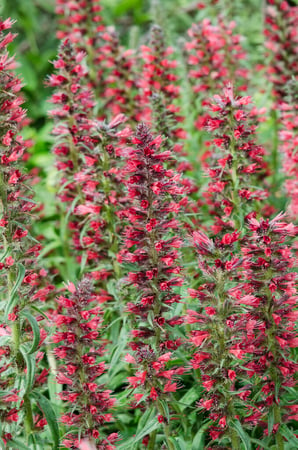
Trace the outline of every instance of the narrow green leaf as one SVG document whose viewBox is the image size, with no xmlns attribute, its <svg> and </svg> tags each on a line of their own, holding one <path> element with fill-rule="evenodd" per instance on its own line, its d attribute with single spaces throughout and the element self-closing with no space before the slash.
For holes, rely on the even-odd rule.
<svg viewBox="0 0 298 450">
<path fill-rule="evenodd" d="M 138 422 L 137 432 L 137 434 L 140 429 L 141 431 L 146 424 L 146 422 L 147 422 L 153 419 L 154 416 L 156 416 L 156 411 L 155 407 L 150 407 L 152 408 L 147 409 L 145 413 L 143 414 Z"/>
<path fill-rule="evenodd" d="M 163 412 L 163 415 L 169 422 L 170 418 L 168 403 L 166 401 L 162 400 L 158 400 L 158 403 L 160 407 Z"/>
<path fill-rule="evenodd" d="M 57 418 L 53 408 L 49 400 L 43 395 L 39 393 L 35 392 L 34 391 L 33 396 L 39 405 L 39 406 L 44 413 L 49 427 L 51 432 L 52 437 L 54 446 L 53 445 L 53 450 L 57 450 L 59 446 L 59 430 Z"/>
<path fill-rule="evenodd" d="M 26 363 L 26 368 L 25 389 L 25 393 L 27 393 L 31 391 L 34 382 L 35 374 L 35 359 L 33 355 L 29 355 L 28 352 L 27 348 L 23 345 L 21 345 L 20 350 L 23 356 Z"/>
<path fill-rule="evenodd" d="M 281 425 L 278 431 L 279 432 L 284 436 L 290 445 L 292 445 L 293 450 L 294 448 L 298 448 L 298 439 L 295 435 L 292 430 L 287 427 L 285 424 Z"/>
<path fill-rule="evenodd" d="M 146 424 L 134 437 L 129 439 L 129 440 L 118 447 L 117 446 L 118 450 L 123 450 L 130 449 L 134 448 L 135 443 L 136 444 L 147 435 L 151 433 L 155 430 L 160 427 L 160 423 L 158 422 L 156 417 L 154 417 L 150 420 L 146 423 Z"/>
<path fill-rule="evenodd" d="M 151 432 L 160 427 L 160 423 L 158 422 L 156 417 L 153 417 L 152 419 L 148 421 L 141 431 L 137 433 L 135 437 L 133 439 L 133 443 L 137 443 L 147 435 L 149 435 Z"/>
<path fill-rule="evenodd" d="M 0 336 L 0 347 L 1 347 L 8 344 L 11 339 L 11 336 L 10 335 L 6 335 L 4 336 Z"/>
<path fill-rule="evenodd" d="M 15 284 L 14 285 L 11 291 L 9 300 L 8 301 L 5 311 L 5 319 L 7 322 L 8 316 L 8 315 L 12 310 L 14 307 L 17 300 L 17 296 L 16 295 L 17 291 L 21 284 L 24 278 L 25 274 L 25 268 L 21 263 L 17 263 L 18 273 Z"/>
<path fill-rule="evenodd" d="M 126 346 L 127 340 L 127 330 L 126 332 L 124 325 L 119 336 L 119 343 L 114 353 L 113 354 L 110 364 L 109 371 L 109 376 L 112 377 L 112 374 L 116 374 L 120 369 L 121 371 L 121 364 L 119 364 L 119 360 Z"/>
<path fill-rule="evenodd" d="M 45 256 L 50 252 L 55 249 L 61 247 L 61 241 L 59 240 L 60 241 L 56 240 L 58 241 L 50 242 L 50 243 L 41 249 L 43 250 L 39 253 L 38 258 L 38 259 L 42 259 Z"/>
<path fill-rule="evenodd" d="M 184 396 L 179 400 L 180 409 L 183 411 L 184 409 L 192 404 L 199 398 L 200 394 L 198 388 L 192 387 L 192 388 L 188 390 Z"/>
<path fill-rule="evenodd" d="M 178 438 L 170 437 L 168 439 L 173 445 L 175 449 L 176 450 L 187 450 L 187 448 L 186 444 L 182 438 Z"/>
<path fill-rule="evenodd" d="M 268 435 L 271 435 L 273 429 L 274 423 L 274 411 L 273 407 L 271 408 L 270 408 L 268 416 Z"/>
<path fill-rule="evenodd" d="M 31 314 L 28 310 L 24 310 L 21 312 L 21 316 L 23 316 L 27 319 L 31 326 L 33 334 L 33 341 L 31 347 L 28 352 L 28 354 L 32 354 L 33 353 L 37 350 L 40 340 L 40 332 L 38 324 L 36 320 Z"/>
<path fill-rule="evenodd" d="M 33 309 L 41 315 L 47 320 L 48 320 L 48 317 L 41 309 L 34 305 L 31 305 L 32 310 Z"/>
<path fill-rule="evenodd" d="M 0 450 L 5 450 L 5 446 L 3 441 L 1 437 L 0 439 Z M 0 436 L 2 436 L 2 425 L 0 421 Z"/>
<path fill-rule="evenodd" d="M 29 450 L 31 449 L 23 444 L 23 443 L 16 439 L 13 439 L 9 441 L 9 447 L 14 448 L 18 450 Z"/>
<path fill-rule="evenodd" d="M 9 253 L 10 251 L 9 247 L 4 253 L 5 254 L 1 255 L 0 260 L 1 263 L 6 257 Z"/>
<path fill-rule="evenodd" d="M 241 423 L 237 420 L 236 420 L 230 424 L 232 428 L 234 428 L 242 441 L 246 450 L 251 450 L 251 442 L 249 437 L 242 427 Z"/>
<path fill-rule="evenodd" d="M 192 444 L 192 450 L 204 450 L 205 448 L 204 441 L 205 433 L 208 428 L 213 422 L 212 420 L 208 420 L 208 421 L 204 423 L 194 437 Z"/>
<path fill-rule="evenodd" d="M 38 205 L 38 203 L 32 199 L 25 197 L 19 197 L 19 199 L 20 199 L 33 204 L 36 205 Z"/>
<path fill-rule="evenodd" d="M 267 446 L 264 442 L 264 441 L 259 440 L 255 438 L 251 438 L 251 442 L 252 442 L 258 445 L 259 446 L 261 447 L 259 448 L 266 450 L 270 450 L 270 447 Z"/>
</svg>

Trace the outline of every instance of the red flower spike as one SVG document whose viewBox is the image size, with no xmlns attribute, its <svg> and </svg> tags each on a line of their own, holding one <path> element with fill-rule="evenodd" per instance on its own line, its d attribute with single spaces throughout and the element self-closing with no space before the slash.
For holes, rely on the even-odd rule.
<svg viewBox="0 0 298 450">
<path fill-rule="evenodd" d="M 215 235 L 232 229 L 233 234 L 225 234 L 222 238 L 222 243 L 229 246 L 228 242 L 237 239 L 235 228 L 240 229 L 244 221 L 244 216 L 254 208 L 255 202 L 267 198 L 268 192 L 263 189 L 253 188 L 246 188 L 251 185 L 256 186 L 262 182 L 267 172 L 267 167 L 263 158 L 265 152 L 263 148 L 255 143 L 255 127 L 250 106 L 251 102 L 249 97 L 240 97 L 234 94 L 232 85 L 227 85 L 222 95 L 214 95 L 211 109 L 216 112 L 206 120 L 206 129 L 213 132 L 215 137 L 213 141 L 215 147 L 207 169 L 208 174 L 211 179 L 204 197 L 211 208 L 210 213 L 214 218 L 213 230 Z M 240 127 L 235 116 L 241 110 L 242 123 Z"/>
<path fill-rule="evenodd" d="M 130 272 L 127 279 L 141 294 L 140 299 L 126 306 L 136 327 L 132 332 L 133 341 L 129 344 L 134 352 L 134 357 L 129 357 L 130 362 L 137 361 L 133 366 L 137 376 L 129 377 L 129 384 L 134 388 L 139 388 L 149 394 L 148 400 L 155 402 L 160 415 L 164 415 L 159 409 L 159 399 L 169 400 L 168 393 L 175 392 L 178 387 L 174 380 L 178 374 L 183 374 L 184 368 L 171 367 L 172 371 L 165 371 L 166 366 L 173 356 L 173 351 L 170 345 L 171 328 L 182 322 L 178 318 L 171 316 L 170 303 L 179 302 L 181 298 L 174 291 L 176 286 L 181 286 L 183 282 L 178 264 L 179 254 L 177 250 L 181 245 L 181 240 L 176 235 L 178 222 L 173 222 L 173 228 L 171 225 L 173 206 L 176 205 L 179 212 L 179 197 L 183 195 L 185 189 L 179 185 L 179 179 L 172 170 L 170 174 L 160 156 L 164 153 L 159 138 L 154 139 L 148 127 L 143 124 L 139 124 L 134 139 L 134 147 L 129 149 L 127 163 L 125 169 L 127 175 L 125 183 L 127 188 L 130 205 L 123 213 L 131 224 L 126 227 L 124 235 L 124 246 L 120 253 L 122 261 L 135 264 L 135 270 Z M 146 227 L 150 222 L 154 227 Z M 180 344 L 176 340 L 176 348 Z M 167 229 L 163 227 L 167 222 Z"/>
<path fill-rule="evenodd" d="M 68 0 L 56 0 L 56 12 L 60 28 L 56 35 L 59 40 L 69 39 L 72 43 L 78 52 L 81 52 L 87 55 L 87 62 L 88 68 L 86 76 L 86 83 L 99 94 L 102 88 L 99 68 L 97 66 L 97 39 L 99 33 L 104 32 L 105 28 L 102 18 L 100 14 L 102 8 L 100 4 L 100 0 L 78 0 L 74 1 Z"/>
<path fill-rule="evenodd" d="M 295 6 L 289 1 L 272 0 L 267 6 L 265 20 L 266 27 L 264 32 L 265 36 L 265 45 L 268 51 L 268 65 L 266 73 L 269 80 L 272 84 L 272 92 L 274 100 L 273 110 L 274 114 L 278 113 L 277 119 L 279 127 L 279 146 L 278 150 L 281 151 L 283 170 L 287 178 L 285 185 L 287 197 L 289 200 L 288 211 L 293 221 L 297 218 L 298 210 L 298 171 L 297 148 L 298 142 L 297 138 L 298 132 L 298 67 L 297 56 L 298 34 L 298 5 Z M 274 160 L 275 165 L 274 170 L 278 172 L 278 153 Z"/>
<path fill-rule="evenodd" d="M 31 226 L 35 203 L 30 199 L 33 197 L 28 174 L 26 176 L 23 164 L 29 143 L 23 140 L 21 133 L 27 119 L 25 111 L 22 107 L 23 99 L 19 93 L 23 82 L 13 73 L 17 62 L 8 54 L 7 45 L 14 40 L 15 35 L 6 31 L 11 28 L 14 22 L 10 19 L 0 20 L 0 109 L 1 113 L 0 134 L 0 154 L 1 204 L 0 249 L 2 256 L 0 277 L 1 305 L 1 319 L 0 329 L 2 337 L 7 338 L 0 350 L 0 420 L 2 424 L 0 439 L 9 439 L 10 430 L 14 436 L 21 434 L 26 427 L 27 436 L 34 433 L 34 424 L 28 411 L 34 404 L 33 398 L 28 396 L 26 408 L 24 404 L 25 392 L 23 388 L 28 379 L 27 359 L 22 355 L 32 353 L 28 357 L 36 369 L 31 367 L 32 373 L 36 370 L 31 387 L 46 382 L 47 372 L 39 371 L 38 364 L 43 356 L 42 352 L 36 353 L 46 337 L 46 332 L 42 327 L 42 319 L 31 306 L 39 300 L 44 302 L 54 288 L 49 284 L 43 287 L 45 281 L 44 271 L 35 263 L 41 249 L 41 244 L 32 245 Z M 44 419 L 40 417 L 39 423 L 45 425 Z M 36 326 L 33 333 L 32 320 Z M 35 342 L 39 332 L 40 340 Z M 13 386 L 19 386 L 18 390 Z"/>
<path fill-rule="evenodd" d="M 53 335 L 53 342 L 58 343 L 54 351 L 58 361 L 58 369 L 57 382 L 68 386 L 59 396 L 65 403 L 65 413 L 60 420 L 69 427 L 69 433 L 63 443 L 68 448 L 79 448 L 82 440 L 94 438 L 96 449 L 102 449 L 111 450 L 115 448 L 110 439 L 97 430 L 112 419 L 111 410 L 116 400 L 111 397 L 111 392 L 95 381 L 106 371 L 105 364 L 101 359 L 105 351 L 106 342 L 100 339 L 99 335 L 103 312 L 97 305 L 96 295 L 93 290 L 91 281 L 85 278 L 77 285 L 76 289 L 71 291 L 68 306 L 63 306 L 69 320 L 65 321 L 63 313 L 56 315 L 55 321 L 61 330 Z M 90 327 L 90 317 L 98 323 L 96 334 L 86 332 Z M 83 318 L 88 311 L 88 319 Z M 74 336 L 70 341 L 69 336 Z"/>
<path fill-rule="evenodd" d="M 114 217 L 122 202 L 121 179 L 121 168 L 119 161 L 118 147 L 122 141 L 126 139 L 130 132 L 127 129 L 123 136 L 119 129 L 127 120 L 123 114 L 119 114 L 112 119 L 110 123 L 102 122 L 95 119 L 93 94 L 84 81 L 86 77 L 86 70 L 80 55 L 72 43 L 66 39 L 61 45 L 57 61 L 53 63 L 57 70 L 58 75 L 52 75 L 49 79 L 49 85 L 56 85 L 57 77 L 62 80 L 52 98 L 52 102 L 58 107 L 50 113 L 54 118 L 56 125 L 52 133 L 58 137 L 53 150 L 56 156 L 56 164 L 61 176 L 60 183 L 62 187 L 59 194 L 60 199 L 71 212 L 69 216 L 69 229 L 76 257 L 79 263 L 85 258 L 89 270 L 98 266 L 100 262 L 108 258 L 107 266 L 111 266 L 108 251 L 112 246 L 117 252 L 117 222 Z M 94 279 L 100 282 L 106 287 L 106 280 L 113 271 L 104 269 L 91 272 Z M 106 291 L 100 295 L 102 302 L 111 298 Z"/>
<path fill-rule="evenodd" d="M 288 412 L 289 405 L 283 393 L 290 387 L 294 387 L 297 382 L 295 378 L 298 366 L 291 358 L 291 348 L 297 345 L 295 326 L 296 315 L 291 315 L 297 303 L 295 284 L 297 279 L 296 273 L 291 270 L 295 265 L 295 259 L 291 254 L 291 238 L 298 230 L 296 226 L 282 221 L 284 215 L 280 214 L 270 221 L 262 219 L 258 220 L 252 219 L 249 224 L 250 232 L 243 244 L 242 250 L 245 256 L 243 265 L 245 269 L 244 273 L 247 289 L 254 293 L 253 297 L 258 301 L 246 302 L 247 314 L 249 321 L 243 323 L 246 329 L 247 340 L 245 345 L 249 360 L 246 365 L 251 377 L 255 375 L 262 386 L 255 404 L 259 407 L 266 410 L 273 414 L 277 426 L 290 420 Z M 255 419 L 252 413 L 251 417 L 252 423 Z M 246 420 L 246 423 L 250 420 L 250 416 Z"/>
</svg>

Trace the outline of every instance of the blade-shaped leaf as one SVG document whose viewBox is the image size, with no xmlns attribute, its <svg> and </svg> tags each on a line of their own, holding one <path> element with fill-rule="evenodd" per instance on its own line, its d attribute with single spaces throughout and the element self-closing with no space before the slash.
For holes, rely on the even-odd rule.
<svg viewBox="0 0 298 450">
<path fill-rule="evenodd" d="M 28 352 L 27 348 L 23 345 L 21 345 L 20 350 L 22 354 L 26 364 L 26 370 L 25 389 L 25 393 L 26 393 L 30 392 L 34 383 L 35 375 L 35 359 L 34 355 L 32 355 L 28 354 Z"/>
<path fill-rule="evenodd" d="M 28 352 L 28 354 L 32 354 L 33 353 L 37 350 L 40 340 L 40 332 L 38 324 L 36 320 L 31 314 L 28 310 L 23 310 L 21 314 L 21 316 L 25 317 L 27 319 L 31 326 L 33 334 L 33 341 L 31 347 Z"/>
<path fill-rule="evenodd" d="M 237 420 L 235 420 L 232 424 L 231 422 L 231 427 L 235 429 L 238 435 L 242 441 L 246 450 L 251 450 L 251 442 L 249 437 L 242 427 L 241 423 Z"/>
<path fill-rule="evenodd" d="M 16 294 L 24 278 L 25 274 L 25 267 L 20 263 L 17 264 L 18 272 L 16 280 L 16 281 L 10 293 L 10 296 L 7 305 L 5 309 L 5 320 L 7 320 L 8 316 L 17 302 L 17 298 Z"/>
<path fill-rule="evenodd" d="M 59 446 L 59 430 L 57 418 L 53 408 L 49 400 L 43 395 L 39 393 L 35 392 L 34 391 L 33 396 L 39 405 L 39 406 L 44 413 L 46 419 L 51 432 L 52 437 L 54 446 L 53 445 L 53 450 L 57 450 Z"/>
</svg>

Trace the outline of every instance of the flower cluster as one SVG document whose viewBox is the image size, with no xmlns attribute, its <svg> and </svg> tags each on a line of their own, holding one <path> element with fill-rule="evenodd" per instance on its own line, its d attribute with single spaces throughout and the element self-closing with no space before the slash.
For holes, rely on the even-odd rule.
<svg viewBox="0 0 298 450">
<path fill-rule="evenodd" d="M 211 213 L 214 218 L 213 230 L 216 235 L 222 230 L 239 228 L 243 224 L 244 216 L 253 209 L 250 205 L 256 201 L 264 199 L 268 196 L 266 190 L 258 188 L 260 178 L 264 187 L 263 179 L 267 172 L 267 168 L 263 158 L 265 151 L 263 147 L 255 143 L 255 131 L 254 118 L 249 107 L 252 98 L 234 95 L 233 86 L 229 85 L 223 90 L 223 95 L 215 95 L 210 108 L 214 115 L 209 117 L 206 123 L 206 129 L 216 135 L 212 141 L 213 150 L 207 171 L 211 180 L 205 195 L 207 201 L 211 207 Z M 229 219 L 232 217 L 233 223 Z"/>
<path fill-rule="evenodd" d="M 69 39 L 79 51 L 83 51 L 87 56 L 87 63 L 88 67 L 86 80 L 96 92 L 100 92 L 101 85 L 99 81 L 99 73 L 97 69 L 96 57 L 97 41 L 98 33 L 103 32 L 105 29 L 102 18 L 100 14 L 102 8 L 100 4 L 100 0 L 56 0 L 56 13 L 59 17 L 58 21 L 61 29 L 56 33 L 59 40 Z"/>
<path fill-rule="evenodd" d="M 131 225 L 126 227 L 124 235 L 124 246 L 119 256 L 121 261 L 134 264 L 136 269 L 128 274 L 128 282 L 137 288 L 138 294 L 134 303 L 127 303 L 127 310 L 131 315 L 133 328 L 131 332 L 132 339 L 130 346 L 135 355 L 127 355 L 127 361 L 133 364 L 136 371 L 135 375 L 128 379 L 130 386 L 143 388 L 141 394 L 135 394 L 136 399 L 157 402 L 158 410 L 167 423 L 158 401 L 168 397 L 168 393 L 177 391 L 178 386 L 175 378 L 184 372 L 184 367 L 167 369 L 165 364 L 173 358 L 173 351 L 181 345 L 181 340 L 172 338 L 172 331 L 175 326 L 181 324 L 182 319 L 171 314 L 172 305 L 181 301 L 181 297 L 174 288 L 182 285 L 181 269 L 178 263 L 179 254 L 178 249 L 182 246 L 182 241 L 177 234 L 180 222 L 173 216 L 178 214 L 184 202 L 184 198 L 178 199 L 183 193 L 183 189 L 179 185 L 179 178 L 173 171 L 165 169 L 164 164 L 171 156 L 170 151 L 160 151 L 162 137 L 153 138 L 147 125 L 141 124 L 137 128 L 136 135 L 132 140 L 134 147 L 127 151 L 127 161 L 125 169 L 128 175 L 126 182 L 131 206 L 126 209 L 125 214 Z"/>
<path fill-rule="evenodd" d="M 25 118 L 25 110 L 21 107 L 23 100 L 20 95 L 21 81 L 14 73 L 15 63 L 14 58 L 9 56 L 7 45 L 14 40 L 15 35 L 8 31 L 14 22 L 8 19 L 4 21 L 0 20 L 0 163 L 0 221 L 1 251 L 0 274 L 1 308 L 1 320 L 0 329 L 3 340 L 0 353 L 0 384 L 1 388 L 0 415 L 5 440 L 11 439 L 11 434 L 6 431 L 19 422 L 24 424 L 27 437 L 33 432 L 34 424 L 30 391 L 35 381 L 36 364 L 42 359 L 43 353 L 36 354 L 47 333 L 38 324 L 31 306 L 36 300 L 45 301 L 49 292 L 54 288 L 49 285 L 39 290 L 47 273 L 35 264 L 42 246 L 30 235 L 31 217 L 35 207 L 28 181 L 23 169 L 23 160 L 27 145 L 20 134 Z M 27 364 L 32 364 L 29 381 Z M 24 389 L 20 389 L 20 380 L 22 380 Z"/>
<path fill-rule="evenodd" d="M 298 342 L 295 331 L 295 323 L 298 316 L 296 291 L 295 287 L 297 275 L 293 270 L 295 259 L 291 253 L 291 239 L 297 232 L 297 228 L 293 224 L 282 221 L 284 215 L 280 214 L 270 221 L 262 219 L 258 220 L 251 218 L 249 222 L 249 231 L 242 245 L 244 276 L 246 295 L 238 300 L 247 307 L 245 332 L 247 345 L 243 347 L 247 353 L 248 360 L 246 367 L 250 378 L 254 379 L 254 407 L 250 405 L 251 413 L 245 420 L 249 423 L 259 417 L 259 423 L 264 427 L 267 434 L 275 433 L 277 442 L 284 441 L 278 430 L 288 420 L 297 419 L 297 405 L 290 404 L 287 397 L 287 389 L 296 386 L 295 376 L 298 366 L 291 358 L 291 349 L 297 346 Z M 267 421 L 268 414 L 273 418 L 272 422 Z M 244 297 L 248 300 L 243 302 Z"/>
<path fill-rule="evenodd" d="M 288 209 L 289 215 L 295 220 L 298 213 L 298 159 L 297 155 L 298 135 L 298 80 L 297 82 L 289 83 L 288 86 L 290 92 L 285 102 L 281 103 L 280 107 L 281 111 L 279 137 L 280 143 L 280 147 L 283 157 L 283 170 L 287 177 L 285 184 L 285 189 L 289 200 Z"/>
<path fill-rule="evenodd" d="M 298 210 L 297 201 L 298 185 L 297 181 L 298 169 L 298 163 L 295 149 L 297 146 L 297 93 L 295 99 L 295 83 L 297 83 L 298 77 L 297 47 L 298 43 L 298 6 L 292 6 L 290 2 L 283 0 L 269 0 L 266 12 L 265 44 L 268 51 L 269 62 L 268 69 L 268 77 L 272 84 L 272 93 L 275 101 L 274 108 L 275 111 L 281 111 L 278 118 L 279 138 L 283 169 L 287 179 L 285 184 L 285 188 L 289 199 L 289 212 L 293 218 L 297 215 Z"/>
<path fill-rule="evenodd" d="M 98 449 L 112 450 L 116 447 L 113 445 L 118 439 L 117 433 L 113 433 L 106 436 L 102 430 L 103 426 L 112 421 L 113 417 L 110 411 L 116 401 L 111 396 L 111 391 L 107 390 L 104 385 L 100 384 L 97 380 L 106 370 L 102 357 L 105 351 L 106 342 L 100 336 L 102 317 L 102 311 L 98 303 L 98 296 L 94 292 L 90 280 L 85 278 L 75 287 L 71 282 L 68 286 L 69 295 L 57 297 L 58 312 L 55 316 L 54 321 L 59 330 L 52 336 L 52 340 L 56 345 L 54 352 L 59 361 L 57 382 L 67 387 L 59 395 L 61 399 L 66 402 L 66 411 L 59 419 L 71 429 L 62 443 L 66 448 L 79 449 L 80 441 L 86 438 L 92 439 Z"/>
<path fill-rule="evenodd" d="M 298 6 L 291 6 L 291 2 L 287 0 L 268 0 L 265 19 L 266 27 L 264 31 L 266 40 L 265 45 L 268 50 L 271 61 L 268 70 L 268 76 L 273 85 L 273 94 L 278 103 L 283 102 L 287 94 L 287 83 L 298 76 L 297 46 L 298 44 Z"/>
<path fill-rule="evenodd" d="M 168 137 L 170 129 L 172 138 L 181 139 L 186 139 L 186 133 L 181 127 L 177 128 L 177 123 L 183 122 L 184 118 L 179 113 L 181 109 L 174 104 L 174 100 L 179 97 L 180 89 L 178 82 L 178 76 L 173 71 L 177 66 L 177 61 L 168 57 L 173 53 L 172 47 L 166 47 L 165 40 L 162 29 L 155 24 L 151 29 L 149 46 L 141 46 L 141 56 L 144 61 L 142 69 L 142 78 L 139 82 L 139 86 L 141 90 L 141 97 L 145 105 L 148 104 L 148 120 L 152 119 L 152 111 L 154 104 L 150 106 L 150 101 L 156 93 L 159 97 L 159 101 L 162 105 L 163 114 L 171 121 L 175 121 L 176 127 L 164 127 L 157 121 L 154 122 L 156 132 Z"/>
<path fill-rule="evenodd" d="M 213 422 L 209 429 L 209 433 L 212 441 L 219 440 L 224 443 L 230 442 L 233 448 L 239 448 L 239 439 L 233 425 L 236 419 L 243 421 L 247 411 L 245 403 L 247 396 L 247 390 L 243 389 L 241 384 L 244 373 L 239 362 L 243 357 L 244 352 L 239 347 L 241 327 L 239 328 L 241 313 L 241 306 L 235 302 L 234 293 L 242 290 L 239 281 L 239 272 L 241 268 L 241 259 L 237 251 L 237 247 L 240 233 L 225 234 L 222 238 L 213 240 L 201 231 L 194 231 L 193 236 L 193 241 L 199 257 L 199 266 L 202 276 L 202 281 L 197 289 L 189 289 L 190 297 L 199 301 L 196 310 L 187 310 L 186 323 L 192 326 L 189 339 L 195 349 L 191 362 L 193 369 L 199 369 L 204 392 L 197 406 L 208 413 Z"/>
<path fill-rule="evenodd" d="M 114 29 L 107 28 L 104 32 L 99 35 L 98 40 L 96 58 L 96 63 L 99 75 L 103 78 L 103 91 L 102 95 L 104 100 L 104 113 L 106 108 L 110 111 L 113 116 L 122 113 L 130 120 L 134 121 L 138 120 L 139 111 L 138 108 L 138 86 L 136 70 L 136 59 L 135 52 L 129 49 L 125 50 L 120 44 L 118 35 Z"/>
<path fill-rule="evenodd" d="M 82 64 L 83 52 L 77 52 L 68 39 L 62 43 L 58 60 L 53 63 L 59 72 L 49 77 L 49 85 L 58 88 L 52 98 L 52 102 L 57 105 L 57 109 L 50 111 L 56 122 L 53 133 L 57 138 L 54 149 L 57 161 L 57 167 L 62 175 L 60 182 L 61 187 L 59 195 L 60 200 L 68 205 L 69 219 L 68 225 L 79 262 L 85 261 L 95 267 L 106 256 L 107 248 L 112 249 L 115 238 L 115 222 L 112 216 L 119 205 L 121 195 L 120 182 L 120 166 L 114 162 L 117 157 L 117 144 L 128 135 L 126 131 L 117 133 L 116 128 L 126 120 L 123 115 L 116 116 L 110 123 L 100 122 L 94 118 L 94 103 L 92 93 L 88 87 L 84 87 L 81 80 L 86 73 Z M 108 275 L 107 266 L 102 272 L 96 271 L 93 276 L 99 279 Z M 107 234 L 111 237 L 106 241 Z"/>
<path fill-rule="evenodd" d="M 234 33 L 235 22 L 225 23 L 224 19 L 220 17 L 216 25 L 213 25 L 209 19 L 205 19 L 197 24 L 193 24 L 188 33 L 191 40 L 185 44 L 185 48 L 188 54 L 188 63 L 191 68 L 188 74 L 190 80 L 193 84 L 194 93 L 209 92 L 214 93 L 217 89 L 222 89 L 224 82 L 229 81 L 235 83 L 239 86 L 239 90 L 246 90 L 248 70 L 241 66 L 241 61 L 245 59 L 246 55 L 241 43 L 243 39 L 240 35 Z"/>
</svg>

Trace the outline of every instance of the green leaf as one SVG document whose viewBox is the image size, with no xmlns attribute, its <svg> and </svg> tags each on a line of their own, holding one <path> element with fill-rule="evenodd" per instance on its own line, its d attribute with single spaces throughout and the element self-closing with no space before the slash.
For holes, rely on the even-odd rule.
<svg viewBox="0 0 298 450">
<path fill-rule="evenodd" d="M 168 402 L 167 402 L 163 400 L 158 400 L 158 402 L 160 409 L 162 411 L 162 415 L 167 419 L 168 422 L 170 419 L 170 415 L 169 411 Z"/>
<path fill-rule="evenodd" d="M 48 253 L 57 248 L 61 247 L 61 242 L 60 240 L 58 241 L 59 240 L 52 242 L 45 246 L 39 254 L 38 257 L 38 259 L 40 259 L 47 255 Z"/>
<path fill-rule="evenodd" d="M 4 253 L 5 254 L 1 255 L 0 259 L 1 263 L 7 255 L 8 255 L 10 251 L 9 247 Z"/>
<path fill-rule="evenodd" d="M 5 446 L 3 441 L 1 437 L 0 439 L 0 450 L 5 450 Z M 2 436 L 2 425 L 0 421 L 0 436 Z"/>
<path fill-rule="evenodd" d="M 287 427 L 287 426 L 283 424 L 283 425 L 280 426 L 278 432 L 280 432 L 281 433 L 283 437 L 285 437 L 288 442 L 292 447 L 289 447 L 294 449 L 298 448 L 298 439 L 295 435 L 292 430 Z"/>
<path fill-rule="evenodd" d="M 173 445 L 175 449 L 176 450 L 187 450 L 187 447 L 185 442 L 182 438 L 178 438 L 170 437 L 168 439 Z"/>
<path fill-rule="evenodd" d="M 31 449 L 23 444 L 23 443 L 16 439 L 13 439 L 9 441 L 9 447 L 16 448 L 14 449 L 21 450 L 29 450 Z"/>
<path fill-rule="evenodd" d="M 273 428 L 274 424 L 274 409 L 272 408 L 270 408 L 268 416 L 268 435 L 271 435 L 272 433 Z"/>
<path fill-rule="evenodd" d="M 266 450 L 270 450 L 270 447 L 269 447 L 262 441 L 255 438 L 251 438 L 251 442 L 252 442 L 258 445 L 259 446 L 261 447 L 259 448 Z"/>
<path fill-rule="evenodd" d="M 246 450 L 251 450 L 251 442 L 249 437 L 243 429 L 241 423 L 237 420 L 236 420 L 229 425 L 236 430 L 243 443 Z"/>
<path fill-rule="evenodd" d="M 138 422 L 137 430 L 137 434 L 140 430 L 142 430 L 146 423 L 147 422 L 153 419 L 156 415 L 156 411 L 155 407 L 150 407 L 152 408 L 147 409 L 145 413 L 143 414 Z"/>
<path fill-rule="evenodd" d="M 121 371 L 121 364 L 119 364 L 119 360 L 126 346 L 127 340 L 127 331 L 125 330 L 125 326 L 123 326 L 121 330 L 121 332 L 119 336 L 119 343 L 117 347 L 116 347 L 111 360 L 109 370 L 109 376 L 112 377 L 112 375 L 116 374 L 120 369 Z"/>
<path fill-rule="evenodd" d="M 26 363 L 26 368 L 25 389 L 25 393 L 26 393 L 30 392 L 34 383 L 35 375 L 35 359 L 34 355 L 28 354 L 28 351 L 24 344 L 20 346 L 20 350 Z"/>
<path fill-rule="evenodd" d="M 48 320 L 48 317 L 41 309 L 34 305 L 31 305 L 32 310 L 33 309 L 41 315 L 47 320 Z"/>
<path fill-rule="evenodd" d="M 36 205 L 38 205 L 38 203 L 32 199 L 25 197 L 17 197 L 20 199 L 33 204 Z"/>
<path fill-rule="evenodd" d="M 183 411 L 185 408 L 189 406 L 193 403 L 199 398 L 200 394 L 200 393 L 198 390 L 198 388 L 192 387 L 192 388 L 188 390 L 184 396 L 179 400 L 180 409 Z"/>
<path fill-rule="evenodd" d="M 28 310 L 24 310 L 21 312 L 21 316 L 23 316 L 27 319 L 31 326 L 33 334 L 33 341 L 31 347 L 27 353 L 30 354 L 34 353 L 37 349 L 40 341 L 40 332 L 38 324 L 36 320 L 31 314 Z"/>
<path fill-rule="evenodd" d="M 5 311 L 5 318 L 6 322 L 8 320 L 8 316 L 14 307 L 16 302 L 17 302 L 17 297 L 16 295 L 17 291 L 21 284 L 24 278 L 25 274 L 25 268 L 21 263 L 17 263 L 18 273 L 16 281 L 10 293 L 10 297 L 7 304 Z"/>
<path fill-rule="evenodd" d="M 0 347 L 1 347 L 8 344 L 11 339 L 11 336 L 9 335 L 3 335 L 5 336 L 0 336 Z"/>
<path fill-rule="evenodd" d="M 52 437 L 54 445 L 52 450 L 58 450 L 59 444 L 59 429 L 56 415 L 52 406 L 49 400 L 43 395 L 39 393 L 35 392 L 34 391 L 33 396 L 39 405 L 39 406 L 44 413 L 46 419 L 51 432 Z"/>
<path fill-rule="evenodd" d="M 212 420 L 208 420 L 208 421 L 204 423 L 194 437 L 192 444 L 192 450 L 203 450 L 205 449 L 204 440 L 205 433 L 208 428 L 213 422 Z"/>
<path fill-rule="evenodd" d="M 151 433 L 155 430 L 160 427 L 160 423 L 158 422 L 156 417 L 154 417 L 146 423 L 146 424 L 134 437 L 130 439 L 125 443 L 124 443 L 118 447 L 119 450 L 130 449 L 131 449 L 131 447 L 142 439 L 147 435 Z"/>
</svg>

